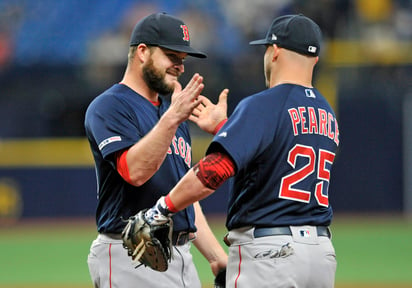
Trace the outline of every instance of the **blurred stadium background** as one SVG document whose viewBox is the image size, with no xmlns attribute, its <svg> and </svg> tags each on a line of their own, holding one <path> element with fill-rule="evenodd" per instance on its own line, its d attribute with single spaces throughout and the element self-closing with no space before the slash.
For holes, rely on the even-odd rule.
<svg viewBox="0 0 412 288">
<path fill-rule="evenodd" d="M 149 0 L 98 1 L 94 0 L 0 0 L 0 237 L 14 224 L 23 224 L 32 221 L 93 219 L 96 202 L 96 186 L 92 160 L 83 130 L 84 113 L 90 101 L 105 89 L 121 79 L 126 64 L 129 35 L 136 22 L 142 17 L 153 12 L 164 11 L 180 17 L 189 25 L 192 45 L 208 54 L 208 60 L 187 59 L 183 83 L 195 72 L 200 72 L 205 78 L 206 87 L 203 94 L 215 101 L 222 88 L 229 88 L 229 114 L 242 98 L 264 89 L 263 66 L 263 50 L 247 45 L 250 40 L 263 37 L 272 19 L 281 14 L 302 13 L 316 20 L 324 31 L 324 45 L 315 75 L 315 84 L 335 108 L 340 122 L 341 145 L 332 174 L 330 201 L 338 217 L 351 219 L 393 217 L 410 224 L 412 209 L 412 77 L 412 0 L 254 0 Z M 205 213 L 211 215 L 222 215 L 225 210 L 226 196 L 224 187 L 203 202 Z M 193 134 L 193 158 L 196 162 L 202 156 L 211 138 L 191 125 Z M 405 255 L 412 255 L 411 245 L 406 245 Z"/>
</svg>

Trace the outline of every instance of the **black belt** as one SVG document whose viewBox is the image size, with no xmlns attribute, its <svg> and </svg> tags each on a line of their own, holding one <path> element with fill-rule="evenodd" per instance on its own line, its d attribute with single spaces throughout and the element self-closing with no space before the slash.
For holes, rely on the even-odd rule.
<svg viewBox="0 0 412 288">
<path fill-rule="evenodd" d="M 292 232 L 290 228 L 290 227 L 285 226 L 287 227 L 256 227 L 254 230 L 254 237 L 256 238 L 268 236 L 285 235 L 292 235 Z M 331 238 L 331 234 L 329 228 L 325 226 L 316 226 L 317 231 L 317 235 L 320 236 Z"/>
<path fill-rule="evenodd" d="M 192 232 L 182 231 L 180 232 L 173 232 L 172 237 L 172 245 L 175 246 L 180 246 L 184 245 L 190 241 L 196 239 L 196 234 Z"/>
<path fill-rule="evenodd" d="M 173 232 L 172 237 L 172 245 L 175 246 L 180 246 L 184 245 L 190 241 L 192 241 L 197 238 L 196 237 L 196 233 L 184 231 L 180 231 L 182 232 Z M 113 233 L 101 233 L 105 236 L 115 240 L 121 240 L 122 238 L 121 234 Z"/>
</svg>

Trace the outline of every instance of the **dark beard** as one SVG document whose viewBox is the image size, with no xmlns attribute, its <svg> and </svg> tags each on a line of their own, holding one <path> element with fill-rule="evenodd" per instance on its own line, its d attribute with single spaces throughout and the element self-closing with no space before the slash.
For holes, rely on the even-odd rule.
<svg viewBox="0 0 412 288">
<path fill-rule="evenodd" d="M 174 89 L 174 87 L 166 84 L 164 80 L 164 74 L 163 74 L 153 66 L 153 61 L 149 61 L 143 68 L 143 77 L 145 82 L 150 89 L 162 95 L 167 95 L 172 93 Z"/>
</svg>

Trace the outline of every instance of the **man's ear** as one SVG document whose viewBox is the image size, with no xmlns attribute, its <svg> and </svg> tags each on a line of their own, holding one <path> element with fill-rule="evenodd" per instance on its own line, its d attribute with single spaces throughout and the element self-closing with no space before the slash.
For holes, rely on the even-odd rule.
<svg viewBox="0 0 412 288">
<path fill-rule="evenodd" d="M 137 48 L 136 54 L 139 61 L 139 62 L 143 63 L 147 61 L 147 60 L 150 56 L 151 52 L 149 47 L 145 44 L 141 43 L 143 44 L 139 44 Z"/>
<path fill-rule="evenodd" d="M 276 61 L 279 55 L 280 51 L 280 47 L 275 44 L 272 44 L 273 50 L 273 54 L 272 61 Z"/>
</svg>

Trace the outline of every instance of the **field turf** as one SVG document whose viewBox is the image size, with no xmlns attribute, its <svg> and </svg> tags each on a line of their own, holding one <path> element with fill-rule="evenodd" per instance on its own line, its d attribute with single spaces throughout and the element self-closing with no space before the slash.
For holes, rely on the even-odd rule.
<svg viewBox="0 0 412 288">
<path fill-rule="evenodd" d="M 48 288 L 79 288 L 92 287 L 88 272 L 86 260 L 90 244 L 96 235 L 94 224 L 92 220 L 73 220 L 45 221 L 28 221 L 0 228 L 0 288 L 7 288 L 39 287 Z M 333 240 L 337 254 L 338 266 L 336 281 L 336 288 L 368 287 L 389 288 L 401 288 L 412 287 L 412 221 L 397 217 L 363 216 L 336 216 L 332 226 Z M 207 263 L 194 248 L 193 250 L 195 261 L 204 287 L 211 287 L 213 277 Z M 222 239 L 226 231 L 223 225 L 223 218 L 215 217 L 209 217 L 210 224 L 218 239 Z"/>
</svg>

